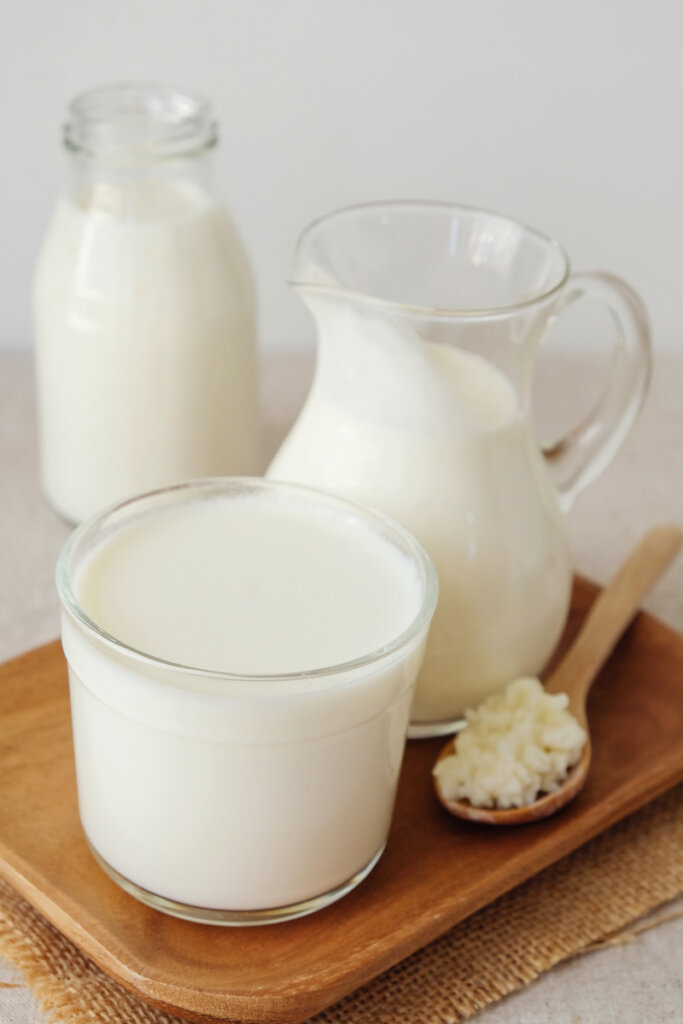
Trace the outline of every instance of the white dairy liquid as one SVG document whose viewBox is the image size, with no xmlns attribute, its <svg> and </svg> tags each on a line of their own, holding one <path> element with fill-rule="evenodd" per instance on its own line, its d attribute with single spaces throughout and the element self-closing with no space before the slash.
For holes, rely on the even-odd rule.
<svg viewBox="0 0 683 1024">
<path fill-rule="evenodd" d="M 191 184 L 139 181 L 122 186 L 99 183 L 76 202 L 63 198 L 54 214 L 38 263 L 35 285 L 36 360 L 42 485 L 49 502 L 68 520 L 77 522 L 105 505 L 143 491 L 198 476 L 255 473 L 260 469 L 257 419 L 254 302 L 249 272 L 240 241 L 224 209 Z"/>
<path fill-rule="evenodd" d="M 63 645 L 69 663 L 80 813 L 89 842 L 107 863 L 135 885 L 185 905 L 241 911 L 285 906 L 332 891 L 371 863 L 384 847 L 390 821 L 416 674 L 422 657 L 426 629 L 383 659 L 336 674 L 269 679 L 244 677 L 318 669 L 364 657 L 396 639 L 414 621 L 425 598 L 415 563 L 352 514 L 308 505 L 305 500 L 250 496 L 228 501 L 219 498 L 147 514 L 98 545 L 75 577 L 75 596 L 90 619 L 121 642 L 162 659 L 239 675 L 230 679 L 138 662 L 88 636 L 69 615 L 63 615 Z"/>
<path fill-rule="evenodd" d="M 148 517 L 102 544 L 80 572 L 76 592 L 81 607 L 95 623 L 122 642 L 156 658 L 196 668 L 235 674 L 260 675 L 304 672 L 348 662 L 383 647 L 406 629 L 419 610 L 419 583 L 403 556 L 365 527 L 341 522 L 339 514 L 310 511 L 305 504 L 246 497 L 228 502 L 216 499 Z"/>
<path fill-rule="evenodd" d="M 417 687 L 412 719 L 414 724 L 447 723 L 519 675 L 537 675 L 553 651 L 566 619 L 571 585 L 570 559 L 559 507 L 538 451 L 532 422 L 518 407 L 515 391 L 504 375 L 482 357 L 448 346 L 422 341 L 406 329 L 335 309 L 330 325 L 322 318 L 323 342 L 316 379 L 300 417 L 269 468 L 267 477 L 309 484 L 374 506 L 399 520 L 422 542 L 435 564 L 439 578 L 439 601 Z"/>
</svg>

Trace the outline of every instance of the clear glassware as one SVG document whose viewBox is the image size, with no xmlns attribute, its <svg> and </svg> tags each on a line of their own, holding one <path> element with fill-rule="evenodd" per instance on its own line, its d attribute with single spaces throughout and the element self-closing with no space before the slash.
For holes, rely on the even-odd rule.
<svg viewBox="0 0 683 1024">
<path fill-rule="evenodd" d="M 571 274 L 567 257 L 557 242 L 502 215 L 450 204 L 387 201 L 335 212 L 305 229 L 294 255 L 291 284 L 313 313 L 320 337 L 315 379 L 302 412 L 267 472 L 268 477 L 316 486 L 374 506 L 399 520 L 419 538 L 437 566 L 441 595 L 417 689 L 410 735 L 435 735 L 455 730 L 464 711 L 518 676 L 537 674 L 548 660 L 565 626 L 573 571 L 562 513 L 611 460 L 636 418 L 648 384 L 651 356 L 647 316 L 641 300 L 626 283 L 607 273 Z M 534 360 L 551 323 L 567 306 L 585 296 L 604 302 L 616 325 L 616 357 L 597 406 L 573 432 L 551 443 L 540 445 L 530 410 Z"/>
<path fill-rule="evenodd" d="M 261 924 L 303 916 L 336 901 L 360 883 L 379 860 L 387 839 L 404 749 L 414 687 L 438 593 L 435 569 L 419 543 L 400 525 L 373 510 L 324 493 L 258 479 L 227 478 L 195 481 L 134 498 L 95 516 L 75 530 L 61 552 L 57 569 L 57 586 L 62 608 L 62 642 L 68 665 L 80 816 L 88 843 L 101 867 L 126 891 L 153 907 L 185 919 L 224 925 Z M 400 565 L 412 595 L 403 627 L 380 647 L 334 664 L 268 674 L 221 671 L 170 662 L 131 646 L 92 620 L 79 597 L 79 576 L 92 554 L 115 538 L 108 565 L 131 534 L 140 551 L 140 524 L 156 527 L 189 510 L 205 513 L 210 503 L 244 503 L 273 503 L 286 519 L 302 515 L 306 525 L 320 516 L 329 544 L 343 531 L 351 551 L 364 558 L 377 545 Z M 260 643 L 268 649 L 268 632 L 259 621 L 247 627 L 261 629 Z M 230 566 L 216 552 L 216 572 L 229 572 Z M 274 579 L 279 592 L 300 582 Z M 242 549 L 249 558 L 249 531 L 245 531 Z"/>
<path fill-rule="evenodd" d="M 66 187 L 53 216 L 37 264 L 34 291 L 36 371 L 42 485 L 49 502 L 66 519 L 75 523 L 107 504 L 144 490 L 203 475 L 259 472 L 261 468 L 257 397 L 256 305 L 253 283 L 244 247 L 224 205 L 215 197 L 212 176 L 217 127 L 209 102 L 196 94 L 160 85 L 131 83 L 101 87 L 78 96 L 69 106 L 63 137 L 68 159 Z"/>
</svg>

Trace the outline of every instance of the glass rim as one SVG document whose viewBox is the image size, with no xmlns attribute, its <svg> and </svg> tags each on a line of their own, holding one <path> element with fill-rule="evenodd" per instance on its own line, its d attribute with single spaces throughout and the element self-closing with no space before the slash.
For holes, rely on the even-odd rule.
<svg viewBox="0 0 683 1024">
<path fill-rule="evenodd" d="M 97 160 L 107 164 L 126 165 L 150 162 L 176 161 L 193 157 L 214 147 L 218 140 L 218 126 L 210 101 L 198 91 L 157 81 L 134 80 L 105 83 L 79 92 L 69 101 L 62 137 L 65 148 L 73 154 Z M 161 130 L 143 144 L 119 142 L 114 144 L 102 133 L 102 126 L 115 120 L 122 122 L 132 111 L 147 117 Z"/>
<path fill-rule="evenodd" d="M 369 506 L 312 487 L 254 477 L 234 477 L 199 478 L 160 488 L 134 496 L 106 507 L 77 526 L 62 546 L 56 563 L 55 581 L 60 604 L 75 622 L 107 647 L 135 662 L 176 674 L 183 674 L 230 683 L 285 683 L 305 679 L 324 679 L 360 669 L 381 661 L 409 645 L 430 622 L 437 604 L 439 586 L 436 570 L 427 552 L 413 534 L 394 519 Z M 71 584 L 70 561 L 87 537 L 97 535 L 118 513 L 137 505 L 159 502 L 171 495 L 184 492 L 190 495 L 213 491 L 218 495 L 243 492 L 268 491 L 334 506 L 341 511 L 351 512 L 393 541 L 392 535 L 400 539 L 419 572 L 422 590 L 419 608 L 409 624 L 395 637 L 381 647 L 353 659 L 313 669 L 276 673 L 245 673 L 203 668 L 163 659 L 128 644 L 109 633 L 88 616 L 79 603 Z M 290 694 L 280 693 L 285 699 Z"/>
<path fill-rule="evenodd" d="M 397 311 L 426 318 L 463 320 L 472 319 L 490 319 L 515 313 L 535 306 L 549 299 L 559 292 L 569 280 L 571 269 L 568 254 L 556 239 L 511 216 L 473 205 L 432 200 L 400 199 L 372 201 L 349 205 L 330 212 L 310 222 L 300 234 L 295 247 L 292 263 L 294 269 L 303 247 L 317 231 L 333 222 L 364 214 L 386 212 L 430 211 L 444 213 L 477 215 L 509 224 L 540 241 L 559 256 L 562 265 L 559 279 L 546 288 L 517 302 L 505 305 L 467 309 L 404 303 L 343 286 L 299 280 L 296 275 L 290 275 L 286 283 L 295 290 L 328 295 L 340 295 L 376 309 Z"/>
</svg>

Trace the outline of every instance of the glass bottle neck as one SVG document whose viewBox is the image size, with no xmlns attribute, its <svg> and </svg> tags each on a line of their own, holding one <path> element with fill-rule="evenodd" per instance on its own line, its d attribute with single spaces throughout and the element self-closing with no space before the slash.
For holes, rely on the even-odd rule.
<svg viewBox="0 0 683 1024">
<path fill-rule="evenodd" d="M 68 153 L 65 187 L 67 196 L 79 206 L 99 209 L 110 214 L 124 216 L 129 212 L 134 213 L 133 207 L 144 195 L 147 203 L 158 207 L 161 215 L 163 206 L 168 204 L 172 196 L 181 193 L 196 194 L 197 199 L 214 200 L 213 150 L 206 150 L 189 157 L 123 165 L 74 152 Z"/>
<path fill-rule="evenodd" d="M 80 205 L 97 207 L 116 215 L 143 203 L 155 216 L 155 207 L 163 208 L 183 194 L 209 198 L 213 195 L 213 150 L 217 141 L 216 123 L 209 103 L 198 95 L 166 86 L 146 83 L 130 83 L 100 87 L 76 97 L 69 106 L 64 131 L 64 144 L 68 153 L 67 194 Z"/>
</svg>

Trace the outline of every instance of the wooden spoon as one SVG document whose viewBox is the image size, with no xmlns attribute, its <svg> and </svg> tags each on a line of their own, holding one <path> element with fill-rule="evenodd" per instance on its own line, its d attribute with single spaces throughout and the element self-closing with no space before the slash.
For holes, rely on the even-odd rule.
<svg viewBox="0 0 683 1024">
<path fill-rule="evenodd" d="M 439 800 L 450 813 L 464 819 L 495 825 L 516 825 L 532 822 L 553 814 L 576 796 L 586 781 L 591 759 L 591 746 L 586 713 L 586 700 L 591 685 L 621 636 L 635 615 L 641 603 L 680 550 L 683 532 L 676 526 L 661 526 L 650 531 L 629 556 L 613 580 L 596 598 L 575 641 L 545 686 L 547 693 L 568 693 L 570 712 L 586 730 L 588 738 L 579 761 L 571 768 L 561 786 L 552 793 L 546 793 L 530 804 L 519 808 L 497 809 L 475 807 L 466 800 L 451 800 L 442 795 L 439 778 L 434 777 L 434 786 Z M 454 753 L 457 737 L 453 737 L 440 753 L 437 763 Z"/>
</svg>

